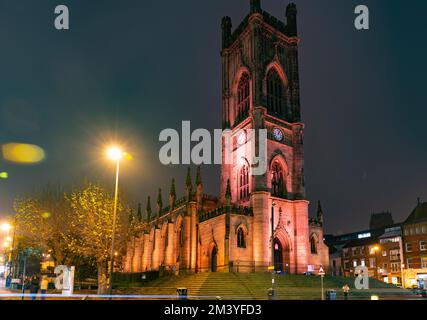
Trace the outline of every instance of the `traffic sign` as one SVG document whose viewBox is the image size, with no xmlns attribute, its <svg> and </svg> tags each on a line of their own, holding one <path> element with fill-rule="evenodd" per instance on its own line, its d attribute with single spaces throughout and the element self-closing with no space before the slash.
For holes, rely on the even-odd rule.
<svg viewBox="0 0 427 320">
<path fill-rule="evenodd" d="M 324 271 L 323 267 L 320 267 L 319 272 L 318 270 L 318 275 L 323 276 L 325 275 L 325 271 Z"/>
</svg>

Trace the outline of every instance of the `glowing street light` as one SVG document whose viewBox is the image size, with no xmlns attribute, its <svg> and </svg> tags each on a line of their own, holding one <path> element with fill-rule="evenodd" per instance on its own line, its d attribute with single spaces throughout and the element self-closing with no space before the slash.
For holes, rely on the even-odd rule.
<svg viewBox="0 0 427 320">
<path fill-rule="evenodd" d="M 5 223 L 1 224 L 1 230 L 5 232 L 9 232 L 11 230 L 12 226 L 8 223 Z"/>
<path fill-rule="evenodd" d="M 123 158 L 124 154 L 124 153 L 120 148 L 116 147 L 110 147 L 107 152 L 108 158 L 114 161 L 119 161 Z"/>
<path fill-rule="evenodd" d="M 111 250 L 110 259 L 111 263 L 109 275 L 109 295 L 112 295 L 112 278 L 114 266 L 115 248 L 115 244 L 116 222 L 117 211 L 118 195 L 119 176 L 120 168 L 120 162 L 124 157 L 126 153 L 119 148 L 115 146 L 114 147 L 110 147 L 107 151 L 108 158 L 111 160 L 116 162 L 116 171 L 115 190 L 114 199 L 113 220 L 112 241 L 111 246 Z"/>
</svg>

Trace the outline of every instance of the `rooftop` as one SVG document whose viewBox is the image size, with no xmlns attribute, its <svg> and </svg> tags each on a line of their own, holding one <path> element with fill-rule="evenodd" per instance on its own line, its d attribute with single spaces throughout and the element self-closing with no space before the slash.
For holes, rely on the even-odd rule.
<svg viewBox="0 0 427 320">
<path fill-rule="evenodd" d="M 404 223 L 407 224 L 420 222 L 427 221 L 427 202 L 423 203 L 420 202 L 405 221 Z"/>
</svg>

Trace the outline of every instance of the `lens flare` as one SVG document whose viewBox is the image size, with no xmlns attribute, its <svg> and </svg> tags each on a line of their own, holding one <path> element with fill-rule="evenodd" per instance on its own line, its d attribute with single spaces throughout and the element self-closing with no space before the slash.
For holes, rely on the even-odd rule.
<svg viewBox="0 0 427 320">
<path fill-rule="evenodd" d="M 2 145 L 2 152 L 3 158 L 7 161 L 20 164 L 36 164 L 42 162 L 45 158 L 45 154 L 44 150 L 40 147 L 36 145 L 29 144 L 15 143 L 10 143 Z"/>
</svg>

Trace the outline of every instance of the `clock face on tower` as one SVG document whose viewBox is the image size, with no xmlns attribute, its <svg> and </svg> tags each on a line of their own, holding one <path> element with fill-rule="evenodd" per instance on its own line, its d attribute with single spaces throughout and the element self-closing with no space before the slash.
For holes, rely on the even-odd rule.
<svg viewBox="0 0 427 320">
<path fill-rule="evenodd" d="M 246 143 L 246 134 L 247 133 L 243 132 L 238 136 L 237 143 L 238 141 L 238 145 L 242 145 Z"/>
<path fill-rule="evenodd" d="M 275 140 L 280 142 L 281 141 L 283 140 L 283 132 L 278 128 L 274 128 L 273 131 L 273 136 Z"/>
</svg>

